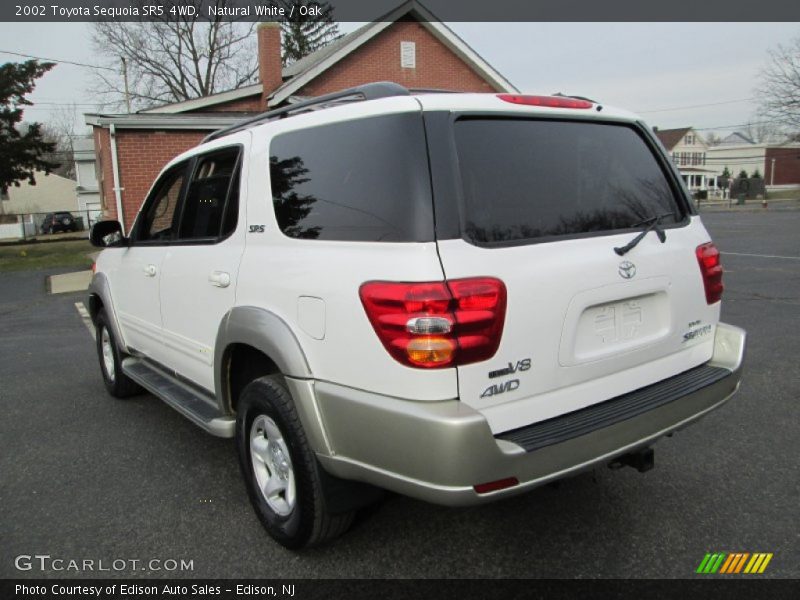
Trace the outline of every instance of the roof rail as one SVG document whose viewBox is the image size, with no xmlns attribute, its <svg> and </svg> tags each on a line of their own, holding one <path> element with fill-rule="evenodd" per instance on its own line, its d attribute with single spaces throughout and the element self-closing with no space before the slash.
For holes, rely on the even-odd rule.
<svg viewBox="0 0 800 600">
<path fill-rule="evenodd" d="M 203 139 L 201 144 L 247 128 L 257 124 L 324 107 L 331 104 L 370 100 L 390 97 L 410 95 L 409 89 L 392 82 L 374 82 L 316 97 L 280 108 L 265 112 L 237 123 L 231 126 L 215 131 Z"/>
<path fill-rule="evenodd" d="M 441 93 L 446 94 L 462 93 L 457 90 L 444 89 L 434 88 L 426 88 L 420 87 L 418 88 L 409 88 L 410 93 L 415 94 L 437 94 Z"/>
</svg>

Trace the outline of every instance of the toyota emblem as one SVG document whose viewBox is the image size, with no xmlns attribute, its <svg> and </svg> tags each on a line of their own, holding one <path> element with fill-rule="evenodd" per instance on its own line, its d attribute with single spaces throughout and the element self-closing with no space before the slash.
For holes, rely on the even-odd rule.
<svg viewBox="0 0 800 600">
<path fill-rule="evenodd" d="M 624 261 L 618 266 L 618 271 L 620 275 L 623 279 L 631 279 L 635 276 L 636 272 L 636 266 L 629 261 Z"/>
</svg>

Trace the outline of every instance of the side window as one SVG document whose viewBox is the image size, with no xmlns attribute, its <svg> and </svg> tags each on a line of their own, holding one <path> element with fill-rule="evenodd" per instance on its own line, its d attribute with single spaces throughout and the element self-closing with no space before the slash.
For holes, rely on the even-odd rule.
<svg viewBox="0 0 800 600">
<path fill-rule="evenodd" d="M 188 187 L 182 210 L 178 239 L 185 240 L 215 240 L 221 237 L 225 237 L 234 231 L 238 215 L 239 189 L 239 148 L 231 148 L 201 156 L 196 162 L 193 175 Z"/>
<path fill-rule="evenodd" d="M 171 240 L 177 215 L 176 210 L 180 200 L 180 196 L 184 181 L 187 163 L 183 162 L 166 172 L 156 184 L 151 195 L 147 200 L 137 223 L 133 241 L 164 241 Z"/>
<path fill-rule="evenodd" d="M 271 142 L 269 153 L 272 200 L 277 223 L 284 235 L 293 238 L 341 241 L 361 241 L 410 242 L 433 240 L 433 220 L 429 170 L 422 118 L 419 112 L 367 118 L 309 128 L 277 135 Z"/>
</svg>

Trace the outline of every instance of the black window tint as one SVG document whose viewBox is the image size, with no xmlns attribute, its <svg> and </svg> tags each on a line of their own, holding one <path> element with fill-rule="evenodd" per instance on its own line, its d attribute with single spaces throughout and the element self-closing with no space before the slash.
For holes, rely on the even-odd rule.
<svg viewBox="0 0 800 600">
<path fill-rule="evenodd" d="M 284 134 L 273 139 L 270 149 L 270 172 L 274 210 L 279 227 L 285 235 L 296 238 L 349 241 L 379 241 L 394 242 L 429 241 L 433 239 L 433 216 L 426 148 L 421 114 L 414 113 L 375 117 L 316 127 Z"/>
<path fill-rule="evenodd" d="M 231 212 L 235 210 L 238 215 L 238 181 L 239 175 L 238 162 L 239 149 L 226 149 L 197 159 L 192 179 L 188 186 L 183 208 L 178 239 L 215 239 L 222 235 L 223 219 L 230 234 L 235 228 L 235 219 L 231 220 Z"/>
<path fill-rule="evenodd" d="M 186 163 L 182 163 L 163 175 L 154 188 L 153 192 L 146 202 L 145 207 L 136 226 L 136 233 L 134 237 L 138 241 L 163 241 L 172 239 L 173 227 L 177 215 L 176 211 L 185 177 Z"/>
<path fill-rule="evenodd" d="M 669 214 L 661 220 L 665 226 L 683 219 L 672 189 L 653 152 L 634 129 L 619 125 L 581 122 L 496 119 L 461 119 L 454 126 L 463 193 L 463 223 L 465 237 L 472 242 L 488 244 L 625 229 L 637 226 L 648 217 Z"/>
</svg>

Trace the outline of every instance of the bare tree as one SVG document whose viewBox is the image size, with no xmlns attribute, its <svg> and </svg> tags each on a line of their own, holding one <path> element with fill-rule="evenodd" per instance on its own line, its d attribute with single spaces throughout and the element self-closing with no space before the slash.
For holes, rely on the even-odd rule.
<svg viewBox="0 0 800 600">
<path fill-rule="evenodd" d="M 52 111 L 47 123 L 42 125 L 42 135 L 46 140 L 55 144 L 55 150 L 47 157 L 61 165 L 52 171 L 61 176 L 71 179 L 75 179 L 74 140 L 77 136 L 75 126 L 78 116 L 77 106 L 73 105 L 59 107 Z"/>
<path fill-rule="evenodd" d="M 218 17 L 206 22 L 198 18 L 206 12 L 200 10 L 210 3 L 206 0 L 169 0 L 162 3 L 164 14 L 153 21 L 115 22 L 98 22 L 93 24 L 92 45 L 98 57 L 107 57 L 106 66 L 118 71 L 95 70 L 93 91 L 122 108 L 126 103 L 126 85 L 122 65 L 126 64 L 128 93 L 132 110 L 201 97 L 253 83 L 258 70 L 256 44 L 253 33 L 256 23 L 247 23 Z M 171 7 L 195 5 L 194 17 L 172 13 Z M 219 8 L 228 5 L 231 0 L 214 0 L 214 4 Z M 138 0 L 140 5 L 147 0 Z"/>
<path fill-rule="evenodd" d="M 720 144 L 722 140 L 720 136 L 714 132 L 710 132 L 705 136 L 705 140 L 708 146 L 712 147 Z"/>
<path fill-rule="evenodd" d="M 771 121 L 767 121 L 765 117 L 757 117 L 755 121 L 749 121 L 742 130 L 742 133 L 755 143 L 764 143 L 777 142 L 784 139 L 785 135 L 777 124 Z"/>
<path fill-rule="evenodd" d="M 759 91 L 764 97 L 762 104 L 762 112 L 768 117 L 788 127 L 795 129 L 800 127 L 800 35 L 786 45 L 779 44 L 776 48 L 770 51 L 767 65 L 762 73 L 761 78 L 763 89 Z"/>
</svg>

